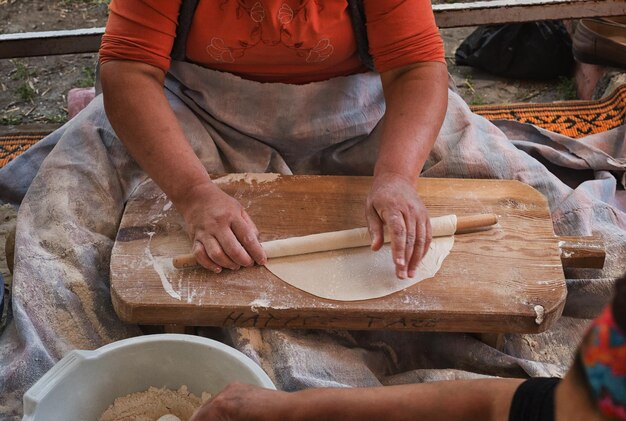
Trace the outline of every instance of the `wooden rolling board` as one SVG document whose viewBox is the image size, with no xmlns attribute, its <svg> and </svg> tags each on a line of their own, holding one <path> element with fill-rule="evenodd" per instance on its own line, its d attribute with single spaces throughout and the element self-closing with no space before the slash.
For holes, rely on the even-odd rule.
<svg viewBox="0 0 626 421">
<path fill-rule="evenodd" d="M 301 291 L 283 282 L 264 267 L 255 267 L 215 274 L 201 268 L 178 270 L 166 267 L 173 256 L 189 252 L 191 244 L 182 227 L 182 219 L 169 200 L 151 180 L 139 187 L 127 205 L 113 250 L 111 262 L 111 290 L 114 307 L 121 319 L 129 323 L 260 327 L 265 328 L 305 328 L 372 329 L 473 332 L 542 332 L 558 319 L 564 305 L 566 290 L 557 239 L 554 235 L 547 201 L 540 193 L 525 184 L 514 181 L 422 178 L 417 189 L 433 217 L 453 213 L 460 215 L 494 212 L 499 216 L 499 224 L 489 230 L 456 236 L 454 247 L 435 277 L 383 298 L 353 302 L 341 302 L 322 299 Z M 371 181 L 371 177 L 292 176 L 233 174 L 215 180 L 225 191 L 240 201 L 257 225 L 262 241 L 365 226 L 364 203 Z"/>
</svg>

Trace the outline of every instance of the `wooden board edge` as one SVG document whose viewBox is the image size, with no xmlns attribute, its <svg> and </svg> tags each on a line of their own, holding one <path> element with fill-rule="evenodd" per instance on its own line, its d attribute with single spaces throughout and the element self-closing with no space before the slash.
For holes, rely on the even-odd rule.
<svg viewBox="0 0 626 421">
<path fill-rule="evenodd" d="M 115 311 L 120 319 L 126 323 L 149 325 L 177 324 L 187 326 L 245 327 L 280 329 L 320 329 L 365 330 L 416 331 L 443 332 L 489 333 L 526 333 L 535 334 L 549 330 L 560 317 L 565 305 L 565 298 L 551 308 L 529 315 L 520 315 L 501 317 L 496 314 L 485 314 L 478 316 L 474 314 L 465 315 L 456 313 L 427 313 L 401 316 L 373 312 L 354 317 L 340 312 L 318 316 L 319 312 L 308 313 L 302 310 L 298 311 L 260 307 L 256 308 L 244 307 L 231 309 L 226 313 L 223 308 L 197 308 L 185 304 L 164 308 L 155 308 L 146 304 L 134 305 L 122 302 L 116 294 L 112 294 Z"/>
<path fill-rule="evenodd" d="M 114 311 L 120 320 L 125 323 L 130 324 L 141 324 L 141 322 L 136 320 L 134 310 L 136 306 L 126 303 L 120 296 L 113 284 L 111 284 L 110 287 L 111 300 L 113 307 Z"/>
</svg>

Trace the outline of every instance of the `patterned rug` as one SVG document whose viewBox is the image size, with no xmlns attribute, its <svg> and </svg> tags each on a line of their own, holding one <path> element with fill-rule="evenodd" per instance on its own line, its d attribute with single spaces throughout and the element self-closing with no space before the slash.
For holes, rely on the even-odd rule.
<svg viewBox="0 0 626 421">
<path fill-rule="evenodd" d="M 506 119 L 528 123 L 575 138 L 580 138 L 588 135 L 606 131 L 626 123 L 626 84 L 615 89 L 611 95 L 600 100 L 592 101 L 569 101 L 549 103 L 524 103 L 475 106 L 471 107 L 472 111 L 490 120 Z"/>
<path fill-rule="evenodd" d="M 4 131 L 0 127 L 0 169 L 7 164 L 14 158 L 48 135 L 52 130 L 47 127 L 39 129 L 34 129 L 30 128 L 19 131 L 19 126 L 14 126 L 14 130 L 9 131 L 11 132 Z"/>
<path fill-rule="evenodd" d="M 473 112 L 491 120 L 502 119 L 516 120 L 521 122 L 528 123 L 575 138 L 606 131 L 626 123 L 626 85 L 621 85 L 610 95 L 604 99 L 593 101 L 568 101 L 552 103 L 529 103 L 486 105 L 472 107 Z M 3 133 L 0 128 L 0 168 L 48 134 L 51 130 L 26 130 L 22 132 L 14 131 L 10 133 Z"/>
</svg>

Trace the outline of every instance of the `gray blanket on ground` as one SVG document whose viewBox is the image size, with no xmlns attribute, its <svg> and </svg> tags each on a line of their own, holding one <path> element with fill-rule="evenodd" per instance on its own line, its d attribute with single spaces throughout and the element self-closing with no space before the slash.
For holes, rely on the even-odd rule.
<svg viewBox="0 0 626 421">
<path fill-rule="evenodd" d="M 624 273 L 626 256 L 626 126 L 578 141 L 531 126 L 508 121 L 490 122 L 472 113 L 460 97 L 450 91 L 448 113 L 440 135 L 424 170 L 423 177 L 493 178 L 518 180 L 533 186 L 548 198 L 557 235 L 597 235 L 604 239 L 608 255 L 604 270 L 567 270 L 568 297 L 563 318 L 550 331 L 539 335 L 507 335 L 503 352 L 490 348 L 470 334 L 265 330 L 243 328 L 225 330 L 223 339 L 251 357 L 270 375 L 279 389 L 292 390 L 315 386 L 370 386 L 485 376 L 561 376 L 566 371 L 587 322 L 608 301 L 614 279 Z M 138 327 L 124 325 L 115 316 L 108 293 L 108 266 L 110 253 L 125 200 L 146 176 L 129 157 L 107 122 L 99 96 L 87 109 L 32 150 L 0 170 L 0 200 L 21 205 L 18 216 L 13 301 L 14 320 L 0 338 L 0 413 L 2 418 L 20 417 L 22 394 L 59 359 L 73 348 L 93 349 L 106 343 L 142 333 Z M 240 157 L 245 127 L 233 130 L 232 123 L 214 120 L 214 113 L 197 107 L 202 98 L 185 101 L 175 83 L 168 94 L 172 105 L 202 161 L 211 172 L 304 172 L 310 167 L 290 163 L 289 153 L 280 154 L 279 147 L 253 146 L 253 162 Z M 367 120 L 380 117 L 381 110 L 375 108 L 352 138 L 359 138 L 376 129 Z M 235 81 L 227 76 L 217 76 L 221 85 Z M 228 98 L 220 98 L 221 105 L 228 107 Z"/>
</svg>

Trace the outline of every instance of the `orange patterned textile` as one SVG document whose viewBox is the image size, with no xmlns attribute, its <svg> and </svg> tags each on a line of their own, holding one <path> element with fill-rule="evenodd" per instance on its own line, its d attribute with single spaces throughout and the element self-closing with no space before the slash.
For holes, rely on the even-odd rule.
<svg viewBox="0 0 626 421">
<path fill-rule="evenodd" d="M 46 135 L 46 133 L 37 133 L 35 134 L 12 134 L 0 135 L 0 168 L 25 151 Z"/>
<path fill-rule="evenodd" d="M 625 123 L 626 117 L 626 85 L 621 85 L 609 96 L 603 99 L 594 101 L 567 101 L 551 103 L 529 103 L 507 104 L 477 106 L 471 107 L 473 112 L 491 120 L 507 119 L 527 123 L 574 138 L 578 138 L 610 130 Z"/>
</svg>

